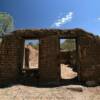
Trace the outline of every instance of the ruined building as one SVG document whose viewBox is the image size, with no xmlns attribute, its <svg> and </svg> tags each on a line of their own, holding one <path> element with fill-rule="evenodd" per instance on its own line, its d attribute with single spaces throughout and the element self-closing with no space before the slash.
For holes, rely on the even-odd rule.
<svg viewBox="0 0 100 100">
<path fill-rule="evenodd" d="M 84 30 L 78 29 L 67 30 L 49 29 L 42 29 L 38 30 L 17 30 L 9 34 L 2 37 L 2 41 L 0 45 L 0 83 L 12 82 L 17 80 L 21 77 L 23 68 L 23 62 L 24 48 L 24 44 L 25 40 L 30 39 L 38 39 L 39 41 L 39 55 L 38 82 L 40 83 L 55 84 L 59 84 L 61 79 L 61 75 L 60 64 L 63 63 L 64 60 L 68 60 L 68 58 L 72 61 L 73 69 L 75 69 L 78 74 L 79 80 L 82 81 L 93 81 L 100 82 L 100 38 L 91 34 L 92 33 L 85 32 Z M 67 56 L 67 52 L 61 52 L 60 49 L 60 39 L 75 39 L 76 43 L 76 49 L 74 52 L 70 53 L 71 59 Z M 73 60 L 74 61 L 76 62 L 73 63 Z"/>
</svg>

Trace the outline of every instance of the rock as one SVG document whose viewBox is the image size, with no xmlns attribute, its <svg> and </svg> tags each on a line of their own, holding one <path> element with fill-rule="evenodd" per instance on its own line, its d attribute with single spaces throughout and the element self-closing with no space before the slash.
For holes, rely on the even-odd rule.
<svg viewBox="0 0 100 100">
<path fill-rule="evenodd" d="M 83 92 L 83 86 L 77 85 L 71 85 L 66 88 L 73 91 L 82 92 Z"/>
</svg>

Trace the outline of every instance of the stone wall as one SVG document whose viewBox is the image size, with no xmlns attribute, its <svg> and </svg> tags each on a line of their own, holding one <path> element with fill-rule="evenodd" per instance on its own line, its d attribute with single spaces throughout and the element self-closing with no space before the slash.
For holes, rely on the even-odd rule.
<svg viewBox="0 0 100 100">
<path fill-rule="evenodd" d="M 81 40 L 80 43 L 80 71 L 79 69 L 80 73 L 80 79 L 83 81 L 95 81 L 100 82 L 100 39 L 96 37 L 92 37 L 90 38 L 85 37 L 86 38 L 82 39 L 83 37 L 81 37 L 80 40 Z"/>
<path fill-rule="evenodd" d="M 60 71 L 59 56 L 59 38 L 55 35 L 51 35 L 53 36 L 47 36 L 43 38 L 40 39 L 40 47 L 39 51 L 40 49 L 39 56 L 39 63 L 40 79 L 40 83 L 41 81 L 44 85 L 44 83 L 53 84 L 59 84 L 60 76 Z"/>
<path fill-rule="evenodd" d="M 17 53 L 18 55 L 17 48 L 17 44 L 18 46 L 16 39 L 16 37 L 10 36 L 6 37 L 4 37 L 2 42 L 0 46 L 0 83 L 5 82 L 13 81 L 17 79 L 18 74 L 19 70 L 17 64 L 18 63 L 17 60 Z"/>
<path fill-rule="evenodd" d="M 23 64 L 24 46 L 24 40 L 27 39 L 31 38 L 32 39 L 38 39 L 40 40 L 39 55 L 39 83 L 56 84 L 60 82 L 61 71 L 60 73 L 60 59 L 61 61 L 60 54 L 60 43 L 59 39 L 62 38 L 75 38 L 77 41 L 77 49 L 76 51 L 77 57 L 75 57 L 75 61 L 76 61 L 78 75 L 80 79 L 80 80 L 84 81 L 93 80 L 99 82 L 100 82 L 100 38 L 92 35 L 92 34 L 89 33 L 79 29 L 76 29 L 72 30 L 19 30 L 11 33 L 11 35 L 5 36 L 4 37 L 2 42 L 0 46 L 0 83 L 9 82 L 15 80 L 17 80 L 21 74 L 23 68 Z"/>
</svg>

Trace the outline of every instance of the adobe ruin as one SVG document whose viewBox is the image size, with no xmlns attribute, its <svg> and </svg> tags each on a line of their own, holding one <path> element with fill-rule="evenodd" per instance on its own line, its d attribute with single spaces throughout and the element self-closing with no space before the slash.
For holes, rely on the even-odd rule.
<svg viewBox="0 0 100 100">
<path fill-rule="evenodd" d="M 98 36 L 94 36 L 94 35 L 81 29 L 64 30 L 56 29 L 43 29 L 31 30 L 25 29 L 27 30 L 17 30 L 9 34 L 2 37 L 2 41 L 0 45 L 0 83 L 12 82 L 19 79 L 20 76 L 21 78 L 22 72 L 23 61 L 24 49 L 24 41 L 28 39 L 39 39 L 39 65 L 38 82 L 40 83 L 55 84 L 59 84 L 60 82 L 61 76 L 60 72 L 61 74 L 60 68 L 61 60 L 67 60 L 67 58 L 62 55 L 66 55 L 67 56 L 66 52 L 60 52 L 60 41 L 58 41 L 62 38 L 71 39 L 75 39 L 76 41 L 76 49 L 75 53 L 71 52 L 72 60 L 75 60 L 75 66 L 73 66 L 73 68 L 76 67 L 75 69 L 76 69 L 80 81 L 95 81 L 99 83 L 100 81 L 100 39 Z"/>
</svg>

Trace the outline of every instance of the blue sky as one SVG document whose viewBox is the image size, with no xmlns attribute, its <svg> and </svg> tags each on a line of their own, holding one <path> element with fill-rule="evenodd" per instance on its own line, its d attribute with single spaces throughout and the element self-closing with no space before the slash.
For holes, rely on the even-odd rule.
<svg viewBox="0 0 100 100">
<path fill-rule="evenodd" d="M 16 29 L 23 28 L 58 28 L 62 29 L 75 28 L 81 28 L 93 33 L 100 35 L 99 32 L 100 34 L 100 0 L 0 0 L 0 12 L 7 12 L 11 15 L 12 15 L 14 20 Z"/>
</svg>

